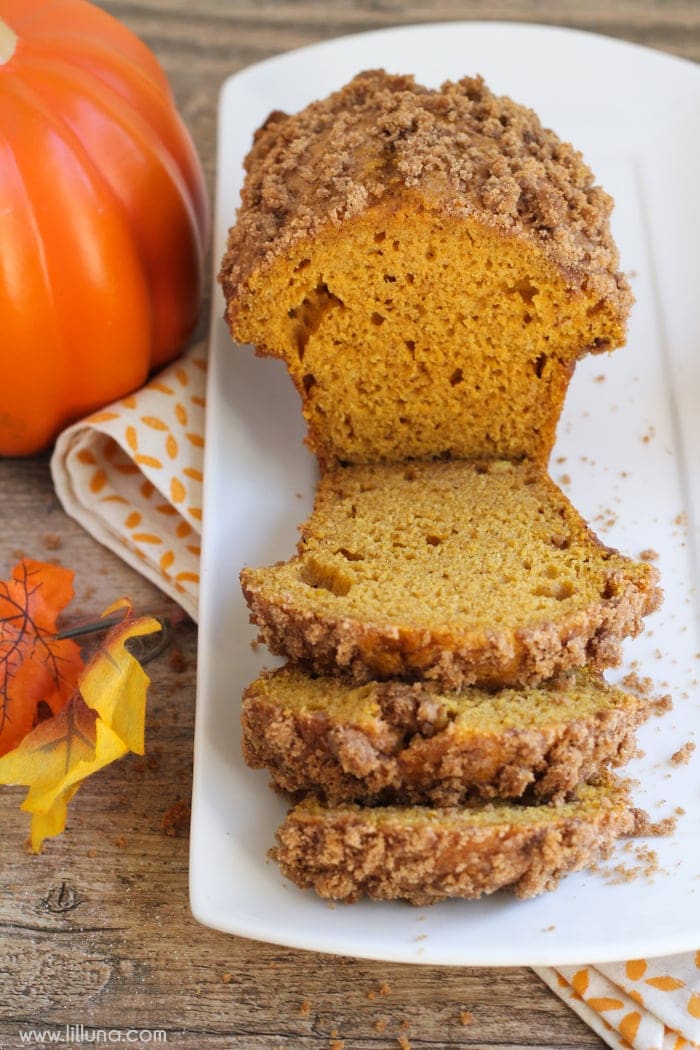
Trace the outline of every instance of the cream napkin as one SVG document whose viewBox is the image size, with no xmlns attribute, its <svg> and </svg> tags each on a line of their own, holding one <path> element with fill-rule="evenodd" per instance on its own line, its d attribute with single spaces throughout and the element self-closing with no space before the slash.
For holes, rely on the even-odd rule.
<svg viewBox="0 0 700 1050">
<path fill-rule="evenodd" d="M 677 1050 L 700 1047 L 700 951 L 652 959 L 638 959 L 625 962 L 574 967 L 540 968 L 534 970 L 550 989 L 566 1002 L 607 1044 L 617 1050 Z"/>
<path fill-rule="evenodd" d="M 199 343 L 134 394 L 124 398 L 69 427 L 58 437 L 50 464 L 54 485 L 64 510 L 96 538 L 179 603 L 193 619 L 197 621 L 203 470 L 206 351 Z"/>
<path fill-rule="evenodd" d="M 198 344 L 136 393 L 68 428 L 57 441 L 51 463 L 55 489 L 67 513 L 95 537 L 181 604 L 192 618 L 197 620 L 203 470 L 206 351 Z M 692 954 L 595 966 L 539 968 L 534 971 L 614 1050 L 679 1050 L 683 1047 L 700 1047 L 700 952 Z"/>
</svg>

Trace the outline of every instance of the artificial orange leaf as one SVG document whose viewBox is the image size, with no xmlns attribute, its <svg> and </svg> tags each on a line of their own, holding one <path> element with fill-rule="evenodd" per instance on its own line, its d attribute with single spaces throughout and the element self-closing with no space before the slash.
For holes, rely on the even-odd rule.
<svg viewBox="0 0 700 1050">
<path fill-rule="evenodd" d="M 73 573 L 61 567 L 24 558 L 13 570 L 11 579 L 0 582 L 0 756 L 13 749 L 40 720 L 42 715 L 57 714 L 71 695 L 83 666 L 80 650 L 75 641 L 55 639 L 57 617 L 73 596 Z"/>
<path fill-rule="evenodd" d="M 87 665 L 72 696 L 57 715 L 41 723 L 23 739 L 20 745 L 0 759 L 0 783 L 25 785 L 30 788 L 21 807 L 32 814 L 30 837 L 31 848 L 38 853 L 44 838 L 61 833 L 65 826 L 68 803 L 86 777 L 132 750 L 142 755 L 144 748 L 145 701 L 149 679 L 136 659 L 124 646 L 128 639 L 152 633 L 161 629 L 159 622 L 151 617 L 133 617 L 133 610 L 127 601 L 106 609 L 104 616 L 122 607 L 124 619 L 110 630 L 101 646 Z"/>
</svg>

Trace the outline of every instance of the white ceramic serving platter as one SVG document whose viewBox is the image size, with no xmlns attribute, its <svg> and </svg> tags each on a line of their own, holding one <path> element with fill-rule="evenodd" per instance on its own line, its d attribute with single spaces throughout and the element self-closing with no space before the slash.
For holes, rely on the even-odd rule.
<svg viewBox="0 0 700 1050">
<path fill-rule="evenodd" d="M 630 764 L 638 802 L 655 818 L 678 815 L 676 833 L 622 848 L 599 872 L 571 875 L 553 892 L 523 903 L 505 892 L 477 902 L 452 901 L 428 909 L 374 902 L 332 906 L 286 882 L 266 854 L 286 807 L 268 788 L 266 773 L 247 770 L 240 756 L 239 703 L 243 688 L 271 658 L 251 645 L 255 638 L 237 582 L 241 566 L 266 564 L 293 554 L 298 524 L 309 510 L 315 481 L 315 464 L 305 448 L 298 399 L 279 362 L 254 358 L 249 348 L 235 349 L 221 319 L 224 304 L 214 294 L 208 402 L 199 666 L 190 873 L 192 910 L 198 921 L 218 929 L 278 944 L 354 956 L 424 964 L 537 965 L 606 961 L 687 950 L 700 946 L 700 751 L 684 766 L 669 760 L 700 728 L 697 543 L 700 506 L 700 192 L 700 71 L 689 63 L 607 38 L 549 27 L 492 23 L 444 23 L 391 29 L 340 39 L 268 60 L 230 78 L 222 90 L 214 253 L 218 264 L 237 207 L 244 158 L 256 128 L 275 107 L 291 112 L 339 87 L 361 69 L 381 66 L 392 72 L 412 72 L 426 85 L 479 72 L 493 90 L 536 108 L 544 123 L 580 148 L 602 184 L 615 196 L 614 232 L 636 295 L 627 349 L 583 362 L 573 379 L 550 471 L 606 541 L 635 556 L 645 549 L 656 550 L 666 592 L 665 608 L 648 620 L 648 632 L 625 646 L 626 666 L 652 678 L 656 692 L 673 694 L 674 711 L 643 726 L 639 740 L 646 755 Z M 641 873 L 640 844 L 656 850 L 659 870 L 652 877 Z M 627 881 L 612 870 L 618 864 L 637 876 Z"/>
</svg>

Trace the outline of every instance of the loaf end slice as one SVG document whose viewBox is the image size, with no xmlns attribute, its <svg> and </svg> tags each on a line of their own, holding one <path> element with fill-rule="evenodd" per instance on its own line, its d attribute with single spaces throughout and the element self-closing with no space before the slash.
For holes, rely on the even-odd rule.
<svg viewBox="0 0 700 1050">
<path fill-rule="evenodd" d="M 311 798 L 294 807 L 277 833 L 278 845 L 272 852 L 284 876 L 302 888 L 313 888 L 321 897 L 350 902 L 365 896 L 378 900 L 400 899 L 421 907 L 449 898 L 476 898 L 509 887 L 521 898 L 529 898 L 555 887 L 564 875 L 590 866 L 609 853 L 617 839 L 634 831 L 636 817 L 625 786 L 608 781 L 596 786 L 582 786 L 576 800 L 562 805 L 526 806 L 502 802 L 467 808 L 326 806 Z"/>
<path fill-rule="evenodd" d="M 380 806 L 372 808 L 355 805 L 328 806 L 309 798 L 295 807 L 278 830 L 274 856 L 284 876 L 303 888 L 312 887 L 320 897 L 352 902 L 366 896 L 378 900 L 404 900 L 417 905 L 432 904 L 447 898 L 478 898 L 509 886 L 518 898 L 529 898 L 555 887 L 562 876 L 591 865 L 608 854 L 617 839 L 634 831 L 635 813 L 626 788 L 608 780 L 602 784 L 582 786 L 576 800 L 562 805 L 520 805 L 496 801 L 479 807 L 443 808 Z"/>
</svg>

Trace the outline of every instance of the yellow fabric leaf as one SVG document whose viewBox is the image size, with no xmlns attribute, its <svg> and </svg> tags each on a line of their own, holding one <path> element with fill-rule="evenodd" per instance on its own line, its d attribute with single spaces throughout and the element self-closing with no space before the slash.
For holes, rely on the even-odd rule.
<svg viewBox="0 0 700 1050">
<path fill-rule="evenodd" d="M 21 807 L 32 812 L 30 832 L 30 845 L 33 852 L 39 852 L 44 839 L 61 833 L 65 828 L 67 813 L 67 805 L 85 778 L 124 755 L 128 750 L 120 739 L 103 723 L 98 720 L 95 725 L 96 739 L 92 761 L 79 761 L 65 777 L 42 795 L 34 795 L 31 806 L 29 803 L 29 793 Z"/>
<path fill-rule="evenodd" d="M 125 620 L 110 631 L 105 644 L 94 656 L 79 682 L 79 689 L 88 707 L 95 711 L 103 722 L 110 726 L 130 751 L 144 754 L 144 731 L 147 688 L 150 680 L 136 658 L 126 649 L 125 644 L 129 639 L 151 634 L 161 630 L 160 622 L 151 617 L 128 618 L 132 610 L 128 603 L 121 601 L 105 609 L 104 617 L 122 607 L 125 611 Z"/>
<path fill-rule="evenodd" d="M 32 850 L 38 852 L 45 838 L 64 831 L 68 803 L 86 777 L 126 754 L 130 750 L 143 754 L 146 693 L 150 681 L 138 662 L 125 646 L 126 640 L 161 630 L 158 621 L 149 617 L 131 619 L 132 609 L 128 603 L 119 603 L 106 611 L 105 615 L 117 608 L 124 608 L 124 619 L 109 631 L 103 644 L 88 664 L 72 697 L 58 714 L 42 722 L 15 748 L 0 758 L 0 783 L 25 785 L 30 788 L 21 807 L 32 814 L 30 841 Z"/>
</svg>

